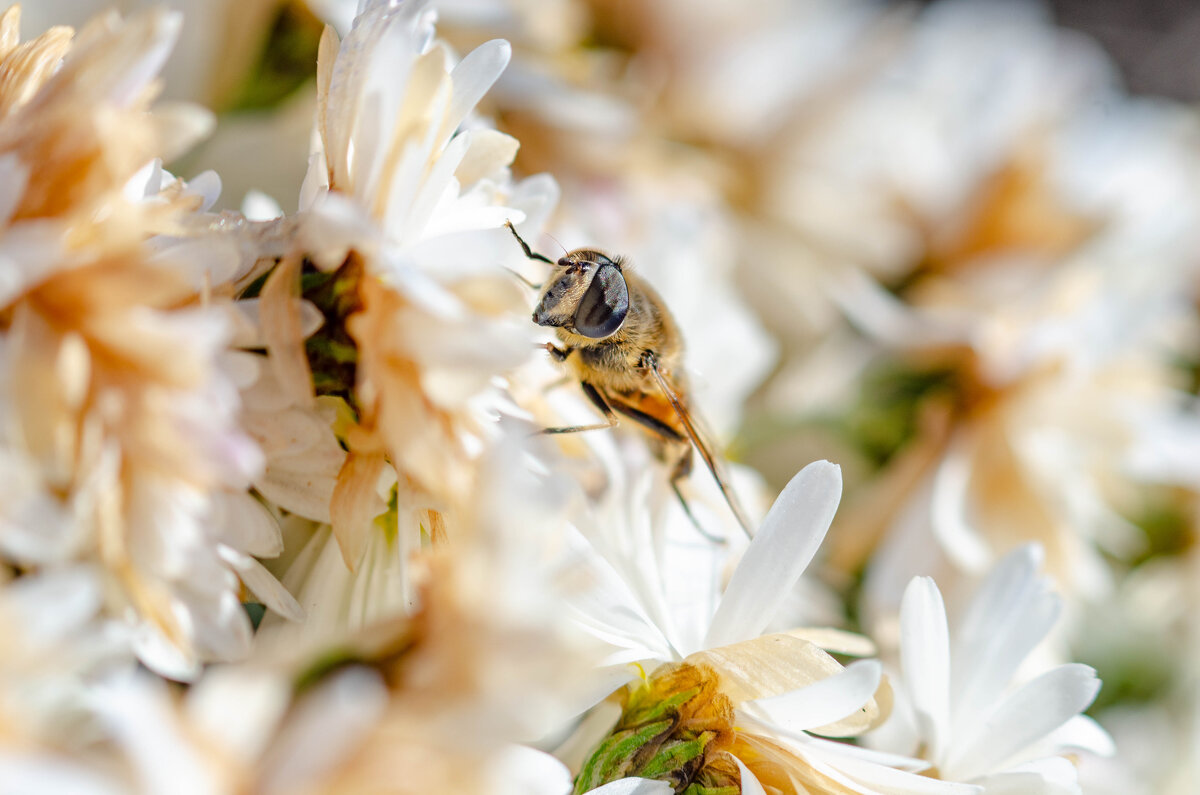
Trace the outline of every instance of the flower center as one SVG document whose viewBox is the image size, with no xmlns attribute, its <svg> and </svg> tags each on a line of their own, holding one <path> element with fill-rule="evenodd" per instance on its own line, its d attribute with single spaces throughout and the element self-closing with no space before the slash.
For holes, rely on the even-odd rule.
<svg viewBox="0 0 1200 795">
<path fill-rule="evenodd" d="M 649 679 L 629 685 L 624 694 L 625 702 L 621 717 L 608 735 L 600 742 L 582 767 L 575 784 L 575 793 L 582 793 L 624 777 L 634 776 L 667 782 L 679 793 L 686 795 L 737 795 L 741 790 L 740 773 L 735 761 L 725 750 L 733 740 L 733 705 L 719 690 L 717 674 L 708 667 L 683 663 L 661 666 Z"/>
</svg>

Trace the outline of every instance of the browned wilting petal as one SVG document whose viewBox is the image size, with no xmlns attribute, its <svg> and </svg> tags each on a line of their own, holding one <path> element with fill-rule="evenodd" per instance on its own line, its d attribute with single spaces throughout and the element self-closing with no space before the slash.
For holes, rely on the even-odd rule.
<svg viewBox="0 0 1200 795">
<path fill-rule="evenodd" d="M 387 504 L 378 494 L 376 488 L 387 464 L 386 457 L 381 449 L 364 453 L 351 450 L 338 476 L 330 507 L 332 527 L 345 563 L 351 571 L 355 571 L 360 560 L 375 517 L 387 510 Z"/>
<path fill-rule="evenodd" d="M 14 212 L 13 220 L 50 217 L 91 221 L 106 201 L 110 206 L 110 216 L 125 205 L 119 191 L 141 167 L 168 148 L 169 138 L 185 133 L 147 111 L 158 89 L 153 76 L 178 32 L 179 17 L 160 9 L 135 16 L 121 25 L 117 16 L 103 17 L 86 27 L 67 51 L 61 31 L 15 48 L 3 63 L 22 66 L 22 73 L 10 75 L 16 95 L 6 98 L 7 116 L 0 116 L 0 153 L 13 153 L 35 173 Z M 95 227 L 123 229 L 117 218 L 106 216 L 106 223 Z M 37 77 L 48 69 L 54 72 L 45 79 Z"/>
<path fill-rule="evenodd" d="M 74 32 L 71 28 L 63 26 L 53 27 L 34 39 L 19 45 L 19 32 L 20 6 L 12 6 L 0 18 L 0 121 L 4 121 L 18 108 L 28 101 L 50 78 L 69 49 Z"/>
<path fill-rule="evenodd" d="M 363 426 L 376 428 L 398 473 L 409 477 L 427 493 L 448 501 L 461 494 L 469 480 L 468 468 L 456 431 L 455 418 L 432 403 L 423 386 L 419 364 L 406 355 L 404 347 L 410 341 L 398 339 L 397 323 L 407 315 L 421 311 L 396 291 L 368 277 L 361 282 L 362 310 L 348 319 L 347 328 L 358 344 L 359 356 L 356 393 Z"/>
<path fill-rule="evenodd" d="M 300 298 L 300 279 L 301 259 L 294 255 L 285 258 L 269 276 L 260 294 L 260 318 L 263 335 L 269 355 L 268 361 L 283 389 L 296 406 L 309 406 L 314 399 L 312 376 L 305 349 L 302 309 Z"/>
<path fill-rule="evenodd" d="M 27 296 L 30 305 L 54 327 L 74 330 L 86 340 L 93 354 L 103 366 L 115 373 L 123 373 L 174 386 L 193 386 L 196 380 L 195 363 L 175 348 L 170 337 L 131 335 L 130 312 L 139 307 L 167 309 L 180 304 L 191 296 L 191 290 L 176 273 L 149 265 L 136 259 L 137 254 L 130 250 L 91 264 L 58 273 L 33 289 Z"/>
</svg>

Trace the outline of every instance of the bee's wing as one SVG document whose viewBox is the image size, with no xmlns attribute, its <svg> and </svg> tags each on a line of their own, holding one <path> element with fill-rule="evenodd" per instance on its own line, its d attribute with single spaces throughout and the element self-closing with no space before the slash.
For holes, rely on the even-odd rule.
<svg viewBox="0 0 1200 795">
<path fill-rule="evenodd" d="M 649 367 L 663 393 L 681 421 L 691 441 L 710 471 L 734 515 L 748 537 L 753 537 L 753 529 L 744 509 L 730 485 L 730 480 L 724 470 L 723 461 L 714 455 L 712 446 L 696 420 L 691 414 L 671 382 L 659 369 L 656 362 L 650 361 Z"/>
</svg>

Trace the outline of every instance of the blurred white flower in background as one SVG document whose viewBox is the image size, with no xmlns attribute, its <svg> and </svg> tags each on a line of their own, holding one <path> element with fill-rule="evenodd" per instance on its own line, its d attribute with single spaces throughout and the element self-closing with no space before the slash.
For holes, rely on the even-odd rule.
<svg viewBox="0 0 1200 795">
<path fill-rule="evenodd" d="M 181 678 L 194 676 L 202 660 L 239 658 L 250 648 L 251 626 L 240 601 L 241 573 L 266 601 L 295 615 L 290 599 L 249 555 L 279 553 L 278 529 L 259 505 L 243 493 L 261 463 L 259 452 L 237 425 L 237 389 L 221 358 L 231 333 L 229 307 L 205 300 L 196 279 L 222 265 L 207 247 L 145 242 L 153 233 L 180 233 L 206 200 L 177 182 L 163 182 L 151 158 L 176 153 L 206 129 L 210 120 L 201 110 L 182 106 L 150 113 L 154 78 L 179 32 L 180 17 L 161 12 L 147 12 L 124 23 L 114 16 L 97 19 L 70 42 L 70 30 L 55 29 L 24 45 L 17 45 L 18 10 L 13 9 L 1 21 L 7 75 L 0 131 L 0 157 L 8 174 L 4 207 L 4 334 L 0 341 L 5 489 L 0 547 L 7 562 L 23 568 L 55 567 L 79 560 L 94 561 L 105 573 L 106 614 L 128 622 L 139 658 L 158 672 Z"/>
<path fill-rule="evenodd" d="M 1040 549 L 1033 545 L 1019 548 L 1001 560 L 987 576 L 951 631 L 941 592 L 930 577 L 915 578 L 906 589 L 900 609 L 899 678 L 896 683 L 897 701 L 891 721 L 867 739 L 872 746 L 928 759 L 937 778 L 981 785 L 985 791 L 1079 792 L 1076 769 L 1066 755 L 1080 751 L 1109 756 L 1113 751 L 1111 738 L 1089 718 L 1080 714 L 1094 699 L 1101 686 L 1092 668 L 1076 663 L 1060 665 L 1034 675 L 1024 670 L 1026 658 L 1043 640 L 1060 616 L 1061 602 L 1037 572 L 1041 562 Z"/>
</svg>

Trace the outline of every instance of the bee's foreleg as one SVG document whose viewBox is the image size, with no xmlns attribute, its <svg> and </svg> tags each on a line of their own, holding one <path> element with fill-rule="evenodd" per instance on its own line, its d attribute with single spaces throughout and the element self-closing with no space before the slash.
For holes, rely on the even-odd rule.
<svg viewBox="0 0 1200 795">
<path fill-rule="evenodd" d="M 543 255 L 533 252 L 527 243 L 519 235 L 511 221 L 506 220 L 505 225 L 511 232 L 519 244 L 527 258 L 542 261 L 548 264 L 555 265 L 554 261 Z"/>
<path fill-rule="evenodd" d="M 543 285 L 541 284 L 534 283 L 515 270 L 504 266 L 504 269 L 518 280 L 528 287 L 533 290 L 540 290 Z"/>
<path fill-rule="evenodd" d="M 544 434 L 559 434 L 574 433 L 592 430 L 600 430 L 615 427 L 618 423 L 618 419 L 606 400 L 594 386 L 587 382 L 580 382 L 584 392 L 595 406 L 599 409 L 607 422 L 587 425 L 546 428 L 537 433 Z"/>
<path fill-rule="evenodd" d="M 542 343 L 537 346 L 547 351 L 556 362 L 564 362 L 569 356 L 573 349 L 561 349 L 550 342 Z"/>
</svg>

